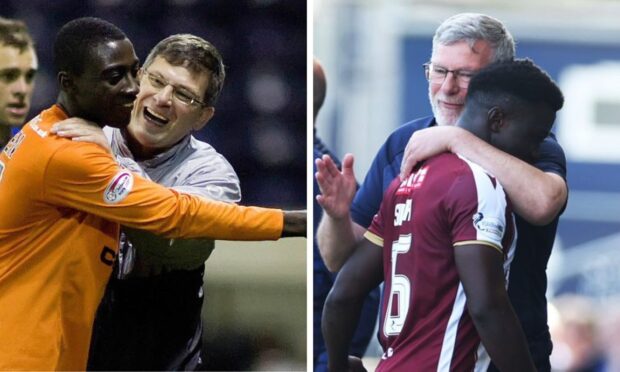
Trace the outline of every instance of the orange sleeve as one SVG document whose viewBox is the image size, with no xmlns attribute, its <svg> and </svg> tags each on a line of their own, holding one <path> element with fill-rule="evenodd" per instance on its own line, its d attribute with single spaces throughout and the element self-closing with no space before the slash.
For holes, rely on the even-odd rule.
<svg viewBox="0 0 620 372">
<path fill-rule="evenodd" d="M 68 207 L 90 213 L 126 226 L 145 230 L 170 238 L 205 238 L 229 240 L 274 240 L 280 238 L 283 227 L 283 214 L 282 210 L 254 207 L 246 207 L 214 201 L 168 189 L 121 168 L 116 163 L 111 156 L 94 144 L 67 141 L 65 145 L 54 153 L 47 166 L 44 177 L 44 189 L 45 199 L 55 205 Z"/>
</svg>

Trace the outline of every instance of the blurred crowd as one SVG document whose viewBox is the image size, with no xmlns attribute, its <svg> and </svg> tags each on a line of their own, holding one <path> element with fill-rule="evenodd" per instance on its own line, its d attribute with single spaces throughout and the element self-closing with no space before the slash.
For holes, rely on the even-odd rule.
<svg viewBox="0 0 620 372">
<path fill-rule="evenodd" d="M 577 295 L 562 295 L 550 301 L 549 316 L 549 326 L 554 345 L 551 357 L 551 364 L 554 371 L 571 372 L 615 372 L 620 371 L 620 297 L 609 299 L 604 302 Z"/>
</svg>

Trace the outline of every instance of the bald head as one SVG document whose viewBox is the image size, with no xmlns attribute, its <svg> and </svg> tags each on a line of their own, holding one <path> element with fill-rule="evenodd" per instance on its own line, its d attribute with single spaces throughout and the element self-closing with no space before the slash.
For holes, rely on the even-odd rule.
<svg viewBox="0 0 620 372">
<path fill-rule="evenodd" d="M 325 99 L 326 93 L 326 79 L 324 71 L 319 61 L 315 58 L 313 61 L 313 110 L 314 120 L 316 120 L 317 115 Z"/>
</svg>

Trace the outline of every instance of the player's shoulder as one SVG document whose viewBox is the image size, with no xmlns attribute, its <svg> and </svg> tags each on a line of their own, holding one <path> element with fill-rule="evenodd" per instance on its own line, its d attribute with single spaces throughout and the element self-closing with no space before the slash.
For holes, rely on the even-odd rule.
<svg viewBox="0 0 620 372">
<path fill-rule="evenodd" d="M 443 152 L 425 160 L 423 164 L 434 169 L 436 169 L 445 173 L 461 173 L 467 171 L 471 167 L 476 165 L 465 158 L 461 157 L 460 155 L 449 152 Z"/>
<path fill-rule="evenodd" d="M 55 152 L 62 148 L 64 140 L 50 133 L 50 129 L 55 123 L 66 118 L 60 109 L 53 105 L 52 107 L 41 112 L 24 125 L 20 131 L 9 141 L 3 151 L 7 157 L 15 161 L 20 162 L 30 163 L 34 165 L 43 166 Z"/>
<path fill-rule="evenodd" d="M 49 108 L 41 112 L 31 120 L 25 124 L 22 130 L 25 136 L 33 138 L 37 143 L 30 146 L 36 147 L 35 151 L 39 154 L 43 152 L 55 152 L 61 149 L 72 151 L 76 148 L 78 152 L 92 150 L 97 152 L 108 153 L 99 146 L 92 143 L 84 142 L 77 142 L 67 138 L 57 136 L 50 131 L 53 125 L 68 118 L 67 114 L 58 105 L 54 105 Z"/>
<path fill-rule="evenodd" d="M 430 179 L 431 184 L 436 185 L 441 184 L 445 186 L 466 183 L 471 183 L 484 177 L 488 178 L 492 176 L 477 164 L 457 154 L 448 152 L 444 152 L 428 159 L 421 164 L 420 171 L 424 172 L 426 177 Z"/>
<path fill-rule="evenodd" d="M 414 132 L 418 130 L 423 129 L 435 125 L 435 120 L 433 116 L 429 116 L 412 120 L 401 125 L 394 130 L 388 137 L 387 143 L 391 142 L 396 143 L 404 142 L 406 144 L 409 139 Z"/>
</svg>

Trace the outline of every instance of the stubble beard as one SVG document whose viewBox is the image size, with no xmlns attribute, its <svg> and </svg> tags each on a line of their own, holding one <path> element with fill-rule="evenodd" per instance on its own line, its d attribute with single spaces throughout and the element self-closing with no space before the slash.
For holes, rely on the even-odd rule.
<svg viewBox="0 0 620 372">
<path fill-rule="evenodd" d="M 457 123 L 460 113 L 456 115 L 445 113 L 439 106 L 438 102 L 437 95 L 433 96 L 429 88 L 428 96 L 429 94 L 429 99 L 434 117 L 437 125 L 449 125 L 453 126 Z"/>
</svg>

